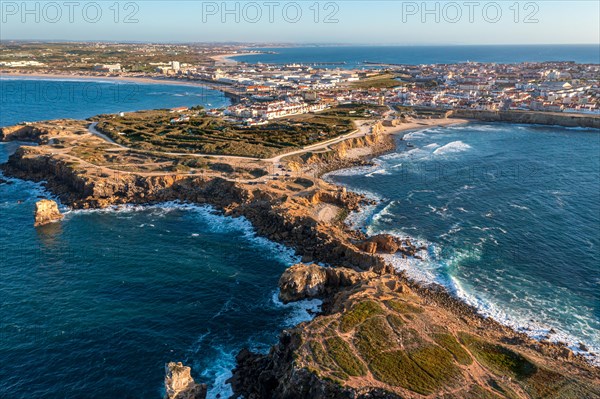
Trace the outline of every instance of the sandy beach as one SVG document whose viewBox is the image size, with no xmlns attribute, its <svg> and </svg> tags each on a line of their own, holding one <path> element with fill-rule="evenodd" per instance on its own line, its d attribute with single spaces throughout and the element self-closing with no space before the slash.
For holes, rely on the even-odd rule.
<svg viewBox="0 0 600 399">
<path fill-rule="evenodd" d="M 415 120 L 393 127 L 383 127 L 383 134 L 392 135 L 402 134 L 411 131 L 422 129 L 426 129 L 439 126 L 447 126 L 451 125 L 469 123 L 469 119 L 453 118 L 442 118 L 438 119 L 429 119 Z M 373 155 L 374 148 L 370 146 L 363 147 L 353 148 L 347 151 L 345 157 L 347 159 L 356 159 L 366 157 Z"/>
<path fill-rule="evenodd" d="M 453 118 L 440 118 L 438 119 L 421 119 L 416 121 L 414 120 L 410 122 L 401 124 L 401 125 L 394 127 L 384 127 L 384 132 L 387 134 L 396 134 L 410 130 L 414 130 L 424 128 L 429 128 L 437 126 L 445 126 L 457 124 L 467 123 L 470 121 L 467 119 Z"/>
<path fill-rule="evenodd" d="M 244 53 L 230 53 L 219 55 L 209 57 L 214 60 L 217 65 L 234 65 L 238 63 L 239 62 L 231 58 L 236 57 L 251 55 L 259 54 L 261 53 L 251 52 L 246 52 Z"/>
</svg>

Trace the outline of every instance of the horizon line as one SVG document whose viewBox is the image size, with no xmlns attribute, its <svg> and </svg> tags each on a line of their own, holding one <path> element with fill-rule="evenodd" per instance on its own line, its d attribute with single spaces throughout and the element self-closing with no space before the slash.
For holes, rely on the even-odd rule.
<svg viewBox="0 0 600 399">
<path fill-rule="evenodd" d="M 0 45 L 5 42 L 22 42 L 55 43 L 102 43 L 125 44 L 198 44 L 223 45 L 260 45 L 264 47 L 274 47 L 283 45 L 306 46 L 410 46 L 509 46 L 567 46 L 571 45 L 576 46 L 598 46 L 600 51 L 600 42 L 596 43 L 370 43 L 348 42 L 339 43 L 333 42 L 291 42 L 229 41 L 172 41 L 119 40 L 113 40 L 95 39 L 83 40 L 61 39 L 19 39 L 9 38 L 7 39 L 0 39 Z"/>
</svg>

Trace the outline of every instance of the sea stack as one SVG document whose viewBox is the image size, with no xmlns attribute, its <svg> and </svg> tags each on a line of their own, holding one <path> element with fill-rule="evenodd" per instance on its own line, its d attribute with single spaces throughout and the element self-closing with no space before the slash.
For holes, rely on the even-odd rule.
<svg viewBox="0 0 600 399">
<path fill-rule="evenodd" d="M 171 362 L 165 365 L 166 376 L 165 377 L 165 384 L 166 392 L 165 399 L 205 399 L 207 394 L 207 388 L 206 384 L 197 384 L 191 376 L 191 368 L 183 365 L 181 362 Z"/>
<path fill-rule="evenodd" d="M 64 216 L 60 212 L 57 203 L 54 201 L 45 199 L 37 202 L 35 212 L 35 221 L 34 226 L 41 226 L 61 220 Z"/>
</svg>

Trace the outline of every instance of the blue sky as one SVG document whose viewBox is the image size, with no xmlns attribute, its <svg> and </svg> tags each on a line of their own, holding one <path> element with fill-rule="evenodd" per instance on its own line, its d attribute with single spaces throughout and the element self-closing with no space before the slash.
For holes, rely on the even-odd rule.
<svg viewBox="0 0 600 399">
<path fill-rule="evenodd" d="M 173 42 L 177 41 L 222 42 L 226 41 L 284 43 L 413 44 L 539 44 L 598 43 L 600 35 L 600 2 L 596 1 L 479 1 L 360 1 L 348 0 L 331 2 L 325 1 L 198 1 L 75 1 L 70 7 L 63 1 L 4 1 L 0 1 L 0 40 L 10 39 L 152 41 Z"/>
</svg>

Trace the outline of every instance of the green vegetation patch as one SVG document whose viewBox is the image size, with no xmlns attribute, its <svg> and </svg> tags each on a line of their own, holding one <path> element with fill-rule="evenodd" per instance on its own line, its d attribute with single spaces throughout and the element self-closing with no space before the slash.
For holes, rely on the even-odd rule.
<svg viewBox="0 0 600 399">
<path fill-rule="evenodd" d="M 328 354 L 323 347 L 320 341 L 316 341 L 312 340 L 314 341 L 310 341 L 309 346 L 314 360 L 321 368 L 334 371 L 338 369 L 336 365 Z"/>
<path fill-rule="evenodd" d="M 420 307 L 411 304 L 407 302 L 395 300 L 389 300 L 385 301 L 385 305 L 390 309 L 397 312 L 402 314 L 415 313 L 423 313 L 423 309 Z"/>
<path fill-rule="evenodd" d="M 394 350 L 397 346 L 397 338 L 394 333 L 381 317 L 377 317 L 367 321 L 360 327 L 356 337 L 356 346 L 363 357 L 368 360 L 368 366 L 372 373 L 379 381 L 395 386 L 400 386 L 415 392 L 425 395 L 431 394 L 441 387 L 453 383 L 460 374 L 460 370 L 454 365 L 451 354 L 438 346 L 420 341 L 420 345 L 415 349 L 409 351 L 403 350 Z"/>
<path fill-rule="evenodd" d="M 390 74 L 382 74 L 376 76 L 363 79 L 357 82 L 353 82 L 351 86 L 354 88 L 361 88 L 365 89 L 372 88 L 385 89 L 397 87 L 402 85 L 406 83 L 400 81 L 396 79 L 396 75 Z"/>
<path fill-rule="evenodd" d="M 503 375 L 507 375 L 520 380 L 530 377 L 537 372 L 538 367 L 520 354 L 509 349 L 501 345 L 494 344 L 465 333 L 459 333 L 459 340 L 466 346 L 479 362 L 493 371 Z"/>
<path fill-rule="evenodd" d="M 379 304 L 373 301 L 363 301 L 353 306 L 351 310 L 344 312 L 341 318 L 340 331 L 345 333 L 350 331 L 369 318 L 383 313 L 383 310 Z"/>
<path fill-rule="evenodd" d="M 468 365 L 472 364 L 472 358 L 465 349 L 461 346 L 453 335 L 445 333 L 438 334 L 433 334 L 432 337 L 436 343 L 451 353 L 458 363 L 464 365 Z"/>
<path fill-rule="evenodd" d="M 396 350 L 394 351 L 381 353 L 369 363 L 369 367 L 374 377 L 383 382 L 393 386 L 399 386 L 421 394 L 426 395 L 433 393 L 439 385 L 434 378 L 422 369 L 412 360 L 407 355 L 405 351 Z"/>
<path fill-rule="evenodd" d="M 192 109 L 179 113 L 172 113 L 167 110 L 158 110 L 142 111 L 121 115 L 100 115 L 89 120 L 98 121 L 97 128 L 118 143 L 136 149 L 168 152 L 231 155 L 265 158 L 288 152 L 294 149 L 324 141 L 353 131 L 355 127 L 351 119 L 334 116 L 309 115 L 293 119 L 279 119 L 260 126 L 243 126 L 241 123 L 207 115 L 200 109 Z"/>
<path fill-rule="evenodd" d="M 348 343 L 341 338 L 336 336 L 326 340 L 326 346 L 330 355 L 340 368 L 349 376 L 362 376 L 366 374 L 366 367 L 353 353 Z"/>
<path fill-rule="evenodd" d="M 494 372 L 503 376 L 507 375 L 517 380 L 520 386 L 533 398 L 552 398 L 571 399 L 600 397 L 600 388 L 559 373 L 539 367 L 521 355 L 503 346 L 491 343 L 465 333 L 461 333 L 458 338 L 471 352 L 479 362 Z"/>
<path fill-rule="evenodd" d="M 581 398 L 600 398 L 600 387 L 596 386 L 595 387 L 564 375 L 539 367 L 536 373 L 522 381 L 520 385 L 534 398 L 578 399 Z"/>
<path fill-rule="evenodd" d="M 350 104 L 341 104 L 330 109 L 323 111 L 318 114 L 321 117 L 332 117 L 343 118 L 360 119 L 371 118 L 375 115 L 377 115 L 387 111 L 389 109 L 385 106 L 382 106 L 370 104 L 361 104 L 354 103 Z"/>
<path fill-rule="evenodd" d="M 417 349 L 409 352 L 409 357 L 423 370 L 435 380 L 435 388 L 443 386 L 454 385 L 459 381 L 460 369 L 454 363 L 453 358 L 446 350 L 436 345 L 430 344 L 426 344 L 421 346 Z"/>
<path fill-rule="evenodd" d="M 440 397 L 440 399 L 503 399 L 504 397 L 499 396 L 485 389 L 478 385 L 475 385 L 467 390 L 460 391 L 454 394 L 448 394 Z"/>
<path fill-rule="evenodd" d="M 373 361 L 376 358 L 383 352 L 387 350 L 393 349 L 398 347 L 398 337 L 382 317 L 375 317 L 364 322 L 358 329 L 356 334 L 354 343 L 362 357 L 369 362 Z"/>
<path fill-rule="evenodd" d="M 400 317 L 394 314 L 391 314 L 387 316 L 387 320 L 390 325 L 393 329 L 397 331 L 402 329 L 406 324 L 406 322 Z"/>
</svg>

